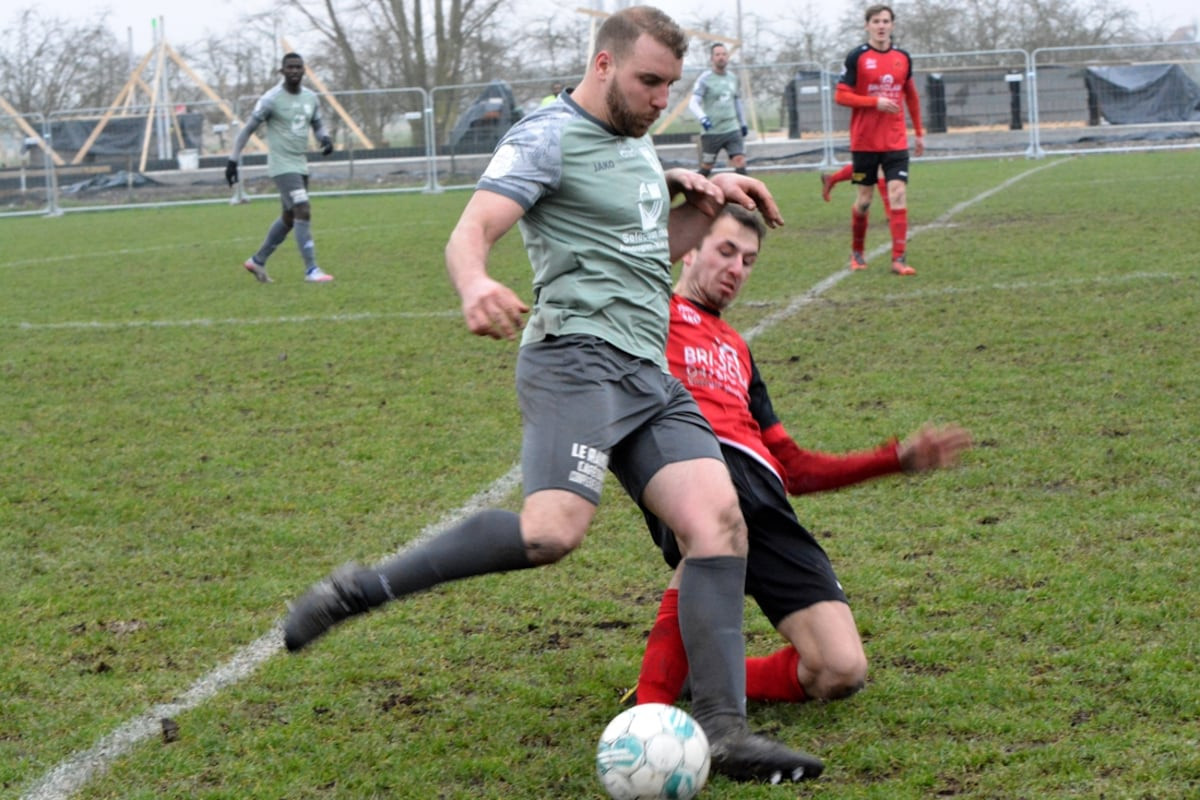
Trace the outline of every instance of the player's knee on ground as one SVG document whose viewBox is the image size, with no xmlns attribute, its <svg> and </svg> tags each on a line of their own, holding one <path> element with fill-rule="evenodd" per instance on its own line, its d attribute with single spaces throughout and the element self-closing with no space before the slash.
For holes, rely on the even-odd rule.
<svg viewBox="0 0 1200 800">
<path fill-rule="evenodd" d="M 806 692 L 812 699 L 835 700 L 849 697 L 864 688 L 867 671 L 867 662 L 865 656 L 847 654 L 827 659 L 809 659 L 807 664 L 802 656 L 801 669 L 807 668 L 811 670 L 809 680 L 804 682 Z"/>
</svg>

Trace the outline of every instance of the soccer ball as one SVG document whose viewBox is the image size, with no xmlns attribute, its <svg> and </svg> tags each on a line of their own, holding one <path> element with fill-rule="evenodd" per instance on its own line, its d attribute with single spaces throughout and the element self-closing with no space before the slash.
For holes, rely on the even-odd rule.
<svg viewBox="0 0 1200 800">
<path fill-rule="evenodd" d="M 612 800 L 690 800 L 704 787 L 710 769 L 710 752 L 707 737 L 693 718 L 684 711 L 674 706 L 652 703 L 635 706 L 622 712 L 607 725 L 600 738 L 596 760 L 599 779 Z"/>
</svg>

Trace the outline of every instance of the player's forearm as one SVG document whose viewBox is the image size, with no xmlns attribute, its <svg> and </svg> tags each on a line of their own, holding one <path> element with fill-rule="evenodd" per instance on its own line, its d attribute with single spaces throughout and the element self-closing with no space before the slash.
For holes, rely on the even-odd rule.
<svg viewBox="0 0 1200 800">
<path fill-rule="evenodd" d="M 242 151 L 248 142 L 251 136 L 260 123 L 257 117 L 251 116 L 242 126 L 234 140 L 233 149 L 229 157 L 230 160 L 235 161 L 239 160 Z"/>
<path fill-rule="evenodd" d="M 839 83 L 836 88 L 835 95 L 835 102 L 840 105 L 853 108 L 876 108 L 878 104 L 878 98 L 873 96 L 860 94 L 856 92 L 850 87 L 845 84 Z"/>
<path fill-rule="evenodd" d="M 801 449 L 779 424 L 764 432 L 764 441 L 771 452 L 784 467 L 786 488 L 789 494 L 798 495 L 833 490 L 901 471 L 898 452 L 898 444 L 894 438 L 874 449 L 843 454 L 835 454 Z"/>
</svg>

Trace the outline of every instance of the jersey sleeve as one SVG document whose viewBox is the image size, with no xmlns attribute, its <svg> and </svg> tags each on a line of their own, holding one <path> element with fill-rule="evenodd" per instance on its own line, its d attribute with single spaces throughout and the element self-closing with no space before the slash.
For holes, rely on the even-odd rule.
<svg viewBox="0 0 1200 800">
<path fill-rule="evenodd" d="M 905 101 L 912 124 L 914 134 L 919 137 L 924 135 L 923 127 L 921 119 L 921 113 L 919 96 L 911 75 L 904 88 Z"/>
<path fill-rule="evenodd" d="M 697 80 L 690 98 L 688 108 L 698 122 L 706 115 L 703 106 L 703 99 L 707 90 L 707 77 L 710 73 L 705 71 Z"/>
<path fill-rule="evenodd" d="M 897 441 L 893 438 L 874 449 L 841 454 L 834 454 L 800 448 L 780 423 L 764 431 L 764 441 L 771 453 L 783 465 L 785 486 L 789 494 L 798 495 L 836 489 L 900 471 Z"/>
<path fill-rule="evenodd" d="M 552 105 L 523 119 L 515 125 L 501 138 L 486 169 L 475 187 L 500 194 L 515 201 L 527 212 L 543 195 L 556 189 L 561 179 L 562 158 L 561 137 L 566 106 L 559 107 Z"/>
</svg>

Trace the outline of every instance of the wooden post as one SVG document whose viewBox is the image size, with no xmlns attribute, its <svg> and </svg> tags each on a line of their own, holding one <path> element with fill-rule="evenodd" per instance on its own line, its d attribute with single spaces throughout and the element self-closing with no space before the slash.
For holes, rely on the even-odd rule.
<svg viewBox="0 0 1200 800">
<path fill-rule="evenodd" d="M 38 142 L 39 146 L 49 153 L 54 163 L 58 166 L 64 166 L 64 160 L 48 144 L 39 133 L 37 133 L 11 105 L 0 95 L 0 109 L 13 118 L 24 133 Z"/>
<path fill-rule="evenodd" d="M 72 160 L 73 166 L 81 163 L 98 137 L 123 101 L 128 109 L 133 89 L 141 80 L 139 75 L 155 52 L 152 48 L 143 58 L 131 75 L 113 103 L 107 110 Z"/>
</svg>

